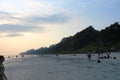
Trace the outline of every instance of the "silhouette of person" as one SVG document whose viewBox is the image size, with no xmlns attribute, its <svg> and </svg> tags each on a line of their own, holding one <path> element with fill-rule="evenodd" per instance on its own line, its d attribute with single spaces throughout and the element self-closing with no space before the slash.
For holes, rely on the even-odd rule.
<svg viewBox="0 0 120 80">
<path fill-rule="evenodd" d="M 22 59 L 24 56 L 25 55 L 21 55 Z"/>
<path fill-rule="evenodd" d="M 88 60 L 91 61 L 91 55 L 90 50 L 87 54 Z"/>
<path fill-rule="evenodd" d="M 3 63 L 5 60 L 4 56 L 0 56 L 0 80 L 8 80 L 4 72 L 5 69 Z"/>
</svg>

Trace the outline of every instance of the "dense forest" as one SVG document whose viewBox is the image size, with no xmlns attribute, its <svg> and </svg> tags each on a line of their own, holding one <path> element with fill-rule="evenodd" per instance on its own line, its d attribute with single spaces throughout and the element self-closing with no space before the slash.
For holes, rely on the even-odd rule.
<svg viewBox="0 0 120 80">
<path fill-rule="evenodd" d="M 106 28 L 99 31 L 93 28 L 95 27 L 91 26 L 90 26 L 83 30 L 72 36 L 63 38 L 58 44 L 52 45 L 49 47 L 43 47 L 36 50 L 32 49 L 25 52 L 20 53 L 23 54 L 60 54 L 75 53 L 85 53 L 89 51 L 97 51 L 95 52 L 110 50 L 119 50 L 120 48 L 120 24 L 118 22 L 114 22 L 116 23 L 112 24 L 108 27 L 106 27 Z"/>
</svg>

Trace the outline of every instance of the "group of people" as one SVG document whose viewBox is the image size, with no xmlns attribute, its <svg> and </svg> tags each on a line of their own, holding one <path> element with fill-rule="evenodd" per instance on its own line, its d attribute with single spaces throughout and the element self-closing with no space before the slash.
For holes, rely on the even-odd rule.
<svg viewBox="0 0 120 80">
<path fill-rule="evenodd" d="M 6 58 L 16 58 L 20 57 L 23 58 L 25 56 L 23 55 L 17 55 L 13 56 L 9 56 Z"/>
<path fill-rule="evenodd" d="M 112 57 L 110 55 L 112 51 L 102 51 L 98 52 L 92 51 L 88 51 L 87 53 L 87 57 L 89 61 L 91 61 L 92 55 L 97 54 L 98 54 L 98 59 L 108 59 Z M 113 58 L 114 59 L 116 59 L 115 55 Z M 117 52 L 117 51 L 116 50 L 116 52 Z M 119 51 L 119 53 L 120 53 L 120 52 Z"/>
</svg>

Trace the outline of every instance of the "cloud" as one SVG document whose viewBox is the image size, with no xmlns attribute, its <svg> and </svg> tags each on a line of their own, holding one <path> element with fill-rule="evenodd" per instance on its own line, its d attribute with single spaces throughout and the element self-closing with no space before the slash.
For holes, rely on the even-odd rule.
<svg viewBox="0 0 120 80">
<path fill-rule="evenodd" d="M 9 0 L 1 0 L 0 3 L 0 9 L 1 11 L 5 11 L 14 13 L 18 12 L 16 13 L 20 13 L 35 14 L 44 14 L 42 15 L 46 14 L 44 15 L 49 14 L 53 14 L 57 12 L 58 10 L 55 8 L 58 6 L 54 7 L 56 5 L 53 3 L 57 1 L 52 0 L 54 1 L 50 0 L 52 1 L 48 0 L 11 0 L 13 1 Z"/>
<path fill-rule="evenodd" d="M 1 25 L 0 26 L 0 37 L 14 37 L 23 36 L 25 35 L 21 33 L 39 33 L 43 31 L 45 29 L 42 27 L 37 27 L 33 26 L 21 25 L 18 24 L 18 25 L 5 24 Z"/>
<path fill-rule="evenodd" d="M 3 33 L 8 33 L 4 35 L 8 37 L 22 36 L 24 36 L 18 33 L 24 33 L 22 32 L 29 33 L 27 32 L 32 33 L 36 33 L 40 32 L 44 30 L 44 26 L 41 27 L 42 24 L 55 24 L 64 23 L 68 21 L 70 17 L 66 16 L 62 14 L 46 15 L 43 16 L 39 15 L 26 15 L 22 14 L 14 13 L 0 12 L 0 32 Z"/>
<path fill-rule="evenodd" d="M 16 24 L 21 23 L 23 19 L 21 18 L 24 18 L 24 15 L 16 13 L 10 13 L 4 12 L 0 12 L 0 24 Z"/>
<path fill-rule="evenodd" d="M 70 17 L 66 16 L 62 14 L 58 14 L 48 15 L 43 16 L 39 15 L 27 15 L 15 13 L 12 13 L 0 12 L 0 17 L 1 15 L 0 20 L 1 23 L 0 24 L 19 24 L 17 23 L 22 24 L 22 23 L 26 24 L 33 23 L 31 24 L 40 23 L 54 23 L 52 24 L 56 23 L 54 24 L 59 23 L 63 23 L 69 20 Z"/>
<path fill-rule="evenodd" d="M 54 15 L 44 16 L 34 16 L 26 18 L 26 21 L 30 22 L 34 22 L 45 23 L 63 23 L 69 20 L 69 17 L 63 15 L 55 14 Z"/>
<path fill-rule="evenodd" d="M 4 12 L 0 12 L 0 17 L 1 15 L 0 19 L 5 19 L 3 18 L 8 19 L 16 19 L 21 20 L 24 16 L 25 18 L 25 15 L 17 13 L 12 13 Z"/>
<path fill-rule="evenodd" d="M 43 27 L 37 27 L 33 26 L 21 25 L 18 24 L 18 25 L 4 24 L 2 25 L 0 25 L 0 32 L 33 32 L 42 31 L 43 29 Z"/>
<path fill-rule="evenodd" d="M 5 36 L 9 37 L 13 37 L 24 36 L 22 34 L 16 33 L 9 33 L 9 34 Z"/>
<path fill-rule="evenodd" d="M 25 36 L 21 33 L 12 32 L 9 32 L 5 33 L 0 33 L 0 38 L 7 37 L 16 37 Z"/>
</svg>

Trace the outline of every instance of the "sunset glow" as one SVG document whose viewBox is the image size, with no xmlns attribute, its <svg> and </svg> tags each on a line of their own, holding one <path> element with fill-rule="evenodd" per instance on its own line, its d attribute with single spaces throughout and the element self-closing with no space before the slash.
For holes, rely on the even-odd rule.
<svg viewBox="0 0 120 80">
<path fill-rule="evenodd" d="M 7 55 L 13 55 L 18 54 L 29 49 L 37 49 L 41 47 L 49 47 L 50 45 L 58 43 L 63 37 L 67 37 L 75 34 L 90 25 L 92 25 L 97 29 L 99 30 L 104 28 L 104 27 L 108 26 L 116 21 L 119 22 L 120 20 L 120 10 L 119 12 L 120 4 L 119 6 L 120 0 L 0 0 L 0 54 Z"/>
</svg>

